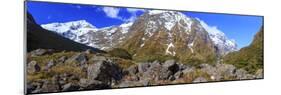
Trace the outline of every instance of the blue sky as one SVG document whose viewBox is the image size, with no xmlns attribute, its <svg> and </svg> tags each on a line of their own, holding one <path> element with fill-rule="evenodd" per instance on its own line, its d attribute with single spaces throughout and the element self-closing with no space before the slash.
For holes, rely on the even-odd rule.
<svg viewBox="0 0 281 95">
<path fill-rule="evenodd" d="M 116 7 L 106 7 L 90 5 L 65 4 L 59 3 L 34 2 L 29 1 L 27 4 L 27 11 L 31 13 L 38 24 L 44 24 L 56 22 L 65 22 L 79 20 L 85 20 L 92 24 L 98 28 L 110 26 L 115 25 L 119 25 L 125 22 L 132 21 L 134 20 L 143 13 L 144 13 L 145 9 L 139 9 Z M 198 18 L 206 23 L 211 27 L 216 27 L 214 28 L 225 33 L 228 38 L 235 40 L 239 48 L 246 46 L 250 44 L 254 36 L 261 26 L 263 22 L 262 17 L 256 16 L 245 16 L 239 15 L 219 14 L 208 13 L 192 12 L 182 12 L 185 14 L 194 18 Z"/>
</svg>

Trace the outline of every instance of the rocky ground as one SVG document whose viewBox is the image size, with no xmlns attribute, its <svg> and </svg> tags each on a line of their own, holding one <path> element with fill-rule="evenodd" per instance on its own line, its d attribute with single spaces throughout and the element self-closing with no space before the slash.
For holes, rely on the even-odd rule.
<svg viewBox="0 0 281 95">
<path fill-rule="evenodd" d="M 30 93 L 55 92 L 68 91 L 86 90 L 105 89 L 113 88 L 130 87 L 140 86 L 161 85 L 167 84 L 190 83 L 206 82 L 215 81 L 233 80 L 254 79 L 263 78 L 263 70 L 261 69 L 257 70 L 256 73 L 250 74 L 245 70 L 237 68 L 233 65 L 220 63 L 216 64 L 212 64 L 204 63 L 194 66 L 187 64 L 181 64 L 174 60 L 167 60 L 163 62 L 156 61 L 150 62 L 136 62 L 128 59 L 124 59 L 116 57 L 111 56 L 106 54 L 94 53 L 90 50 L 82 52 L 74 52 L 58 51 L 43 49 L 39 49 L 32 51 L 27 54 L 27 92 Z"/>
</svg>

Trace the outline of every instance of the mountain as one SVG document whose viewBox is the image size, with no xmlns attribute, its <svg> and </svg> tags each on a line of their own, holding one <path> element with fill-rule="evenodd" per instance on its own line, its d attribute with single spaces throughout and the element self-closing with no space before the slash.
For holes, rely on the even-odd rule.
<svg viewBox="0 0 281 95">
<path fill-rule="evenodd" d="M 140 16 L 133 24 L 130 28 L 129 36 L 125 42 L 121 43 L 119 47 L 126 49 L 130 53 L 132 54 L 134 58 L 145 60 L 153 60 L 154 56 L 156 59 L 164 57 L 175 57 L 180 60 L 185 62 L 196 61 L 205 62 L 214 60 L 216 56 L 216 52 L 212 41 L 208 34 L 198 21 L 179 12 L 169 11 L 161 11 L 155 10 L 157 11 L 149 11 Z"/>
<path fill-rule="evenodd" d="M 211 27 L 209 26 L 203 21 L 197 18 L 196 18 L 199 22 L 200 20 L 200 23 L 209 34 L 210 37 L 214 43 L 218 53 L 223 56 L 230 52 L 236 51 L 237 49 L 237 45 L 235 41 L 234 40 L 230 40 L 226 35 L 215 27 Z"/>
<path fill-rule="evenodd" d="M 227 54 L 224 58 L 224 63 L 231 64 L 232 64 L 239 68 L 242 68 L 250 72 L 251 73 L 255 73 L 258 69 L 262 69 L 263 67 L 263 44 L 264 46 L 263 39 L 263 25 L 260 30 L 257 33 L 254 38 L 252 42 L 249 46 L 243 48 L 238 51 Z"/>
<path fill-rule="evenodd" d="M 30 13 L 27 13 L 27 50 L 28 52 L 33 50 L 41 48 L 42 49 L 51 49 L 58 50 L 75 51 L 83 51 L 89 49 L 90 49 L 96 52 L 105 52 L 96 48 L 87 46 L 73 41 L 57 34 L 57 33 L 52 32 L 44 29 L 39 25 L 36 23 L 34 19 Z"/>
<path fill-rule="evenodd" d="M 99 29 L 94 26 L 85 20 L 79 20 L 77 21 L 73 21 L 62 23 L 56 23 L 42 24 L 41 26 L 45 29 L 52 31 L 64 37 L 75 41 L 76 42 L 83 44 L 85 44 L 92 47 L 96 47 L 100 49 L 105 50 L 115 46 L 115 44 L 120 42 L 128 32 L 129 27 L 132 25 L 132 22 L 125 23 L 118 26 L 112 26 L 106 27 Z"/>
<path fill-rule="evenodd" d="M 54 32 L 59 34 L 65 37 L 80 43 L 84 44 L 89 43 L 88 38 L 85 36 L 84 35 L 89 32 L 92 32 L 97 31 L 97 28 L 91 24 L 84 20 L 80 20 L 78 21 L 74 21 L 63 23 L 55 23 L 45 24 L 41 25 L 41 27 L 50 31 L 54 31 Z"/>
<path fill-rule="evenodd" d="M 126 50 L 137 58 L 147 59 L 143 57 L 149 57 L 148 55 L 154 56 L 155 54 L 160 55 L 166 57 L 176 57 L 182 60 L 184 59 L 201 60 L 212 59 L 216 56 L 222 56 L 228 53 L 236 50 L 237 46 L 235 42 L 228 39 L 224 33 L 220 31 L 214 32 L 209 30 L 206 24 L 199 20 L 185 15 L 179 12 L 171 11 L 166 11 L 155 10 L 151 11 L 148 11 L 143 14 L 134 21 L 132 22 L 127 22 L 120 25 L 116 25 L 102 28 L 97 28 L 93 25 L 84 20 L 67 22 L 65 23 L 53 23 L 40 25 L 45 29 L 52 31 L 64 37 L 85 45 L 98 48 L 104 50 L 110 50 L 114 48 L 122 48 Z"/>
</svg>

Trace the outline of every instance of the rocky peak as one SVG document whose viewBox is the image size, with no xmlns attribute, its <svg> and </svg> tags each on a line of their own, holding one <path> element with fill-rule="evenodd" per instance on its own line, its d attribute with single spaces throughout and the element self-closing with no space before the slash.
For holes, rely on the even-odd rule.
<svg viewBox="0 0 281 95">
<path fill-rule="evenodd" d="M 171 31 L 172 28 L 177 24 L 178 24 L 185 28 L 186 30 L 191 29 L 192 19 L 189 17 L 180 12 L 172 11 L 154 10 L 150 10 L 152 11 L 148 11 L 141 16 L 140 17 L 138 20 L 144 21 L 145 25 L 146 23 L 147 30 L 145 31 L 156 31 L 157 29 L 162 27 L 166 29 L 166 31 Z M 157 26 L 159 27 L 156 27 Z"/>
</svg>

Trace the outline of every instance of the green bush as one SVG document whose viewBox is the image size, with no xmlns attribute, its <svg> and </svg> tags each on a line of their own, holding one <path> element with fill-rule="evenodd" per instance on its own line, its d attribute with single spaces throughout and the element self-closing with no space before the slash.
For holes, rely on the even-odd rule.
<svg viewBox="0 0 281 95">
<path fill-rule="evenodd" d="M 125 59 L 132 59 L 132 57 L 130 53 L 127 53 L 129 52 L 124 49 L 119 48 L 115 48 L 113 49 L 108 52 L 110 56 L 117 57 Z"/>
</svg>

